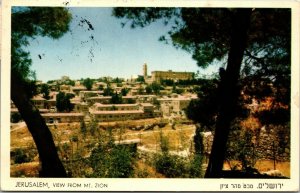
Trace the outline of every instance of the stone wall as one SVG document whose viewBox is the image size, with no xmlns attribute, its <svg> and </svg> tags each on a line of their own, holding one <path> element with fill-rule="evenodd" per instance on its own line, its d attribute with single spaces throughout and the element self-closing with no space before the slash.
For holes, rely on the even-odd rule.
<svg viewBox="0 0 300 193">
<path fill-rule="evenodd" d="M 228 155 L 238 154 L 240 151 L 244 150 L 246 155 L 249 159 L 262 160 L 267 160 L 286 161 L 290 161 L 290 128 L 281 126 L 265 126 L 255 131 L 249 130 L 247 137 L 244 132 L 239 130 L 231 132 L 229 137 L 227 150 L 229 151 Z M 202 132 L 203 139 L 203 143 L 205 154 L 208 155 L 210 154 L 213 140 L 213 132 Z"/>
</svg>

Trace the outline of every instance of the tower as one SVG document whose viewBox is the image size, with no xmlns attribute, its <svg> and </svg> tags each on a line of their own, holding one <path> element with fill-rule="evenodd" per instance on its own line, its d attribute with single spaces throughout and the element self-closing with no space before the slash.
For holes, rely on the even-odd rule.
<svg viewBox="0 0 300 193">
<path fill-rule="evenodd" d="M 144 63 L 143 68 L 143 76 L 146 81 L 147 75 L 147 65 L 148 64 Z"/>
</svg>

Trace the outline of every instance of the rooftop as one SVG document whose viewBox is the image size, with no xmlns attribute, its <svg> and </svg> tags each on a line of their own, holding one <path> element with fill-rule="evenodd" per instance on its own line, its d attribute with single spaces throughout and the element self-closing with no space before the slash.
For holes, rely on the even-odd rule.
<svg viewBox="0 0 300 193">
<path fill-rule="evenodd" d="M 131 111 L 90 111 L 91 114 L 101 115 L 102 114 L 139 114 L 144 112 L 141 110 L 133 110 Z"/>
<path fill-rule="evenodd" d="M 77 116 L 84 116 L 84 114 L 82 113 L 45 113 L 47 114 L 42 114 L 43 117 L 62 117 Z"/>
<path fill-rule="evenodd" d="M 110 107 L 114 106 L 119 107 L 128 107 L 132 106 L 133 107 L 138 105 L 136 104 L 107 104 L 95 103 L 94 106 L 99 107 Z"/>
</svg>

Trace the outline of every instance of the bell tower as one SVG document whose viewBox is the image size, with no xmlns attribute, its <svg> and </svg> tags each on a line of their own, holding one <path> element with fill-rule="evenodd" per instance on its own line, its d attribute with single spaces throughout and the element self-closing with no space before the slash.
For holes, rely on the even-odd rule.
<svg viewBox="0 0 300 193">
<path fill-rule="evenodd" d="M 143 76 L 146 81 L 147 75 L 147 65 L 148 64 L 144 63 L 143 68 Z"/>
</svg>

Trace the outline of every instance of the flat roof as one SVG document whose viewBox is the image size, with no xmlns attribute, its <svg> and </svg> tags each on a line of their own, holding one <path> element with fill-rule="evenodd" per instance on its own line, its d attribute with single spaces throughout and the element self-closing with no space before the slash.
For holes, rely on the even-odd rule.
<svg viewBox="0 0 300 193">
<path fill-rule="evenodd" d="M 133 106 L 131 107 L 138 106 L 138 104 L 107 104 L 95 103 L 94 106 L 99 107 L 113 107 L 111 106 L 120 107 L 128 107 Z"/>
<path fill-rule="evenodd" d="M 103 91 L 99 91 L 101 90 L 97 91 L 89 90 L 91 91 L 87 90 L 84 90 L 86 91 L 80 91 L 80 93 L 103 93 Z"/>
<path fill-rule="evenodd" d="M 82 116 L 83 118 L 84 114 L 82 113 L 46 113 L 41 115 L 44 117 L 62 117 L 77 116 Z"/>
<path fill-rule="evenodd" d="M 149 106 L 147 107 L 152 106 L 154 105 L 150 103 L 139 103 L 143 106 Z"/>
<path fill-rule="evenodd" d="M 122 96 L 122 98 L 137 98 L 137 96 Z"/>
<path fill-rule="evenodd" d="M 38 95 L 37 95 L 32 98 L 30 99 L 33 101 L 45 101 L 47 100 L 42 97 Z"/>
<path fill-rule="evenodd" d="M 184 101 L 191 100 L 191 98 L 161 98 L 156 100 L 160 101 Z"/>
<path fill-rule="evenodd" d="M 133 110 L 131 111 L 90 111 L 91 114 L 99 115 L 103 114 L 104 115 L 115 114 L 113 115 L 120 114 L 139 114 L 144 112 L 141 110 Z"/>
<path fill-rule="evenodd" d="M 110 96 L 98 96 L 94 97 L 90 97 L 85 100 L 99 99 L 109 99 L 112 97 Z"/>
</svg>

